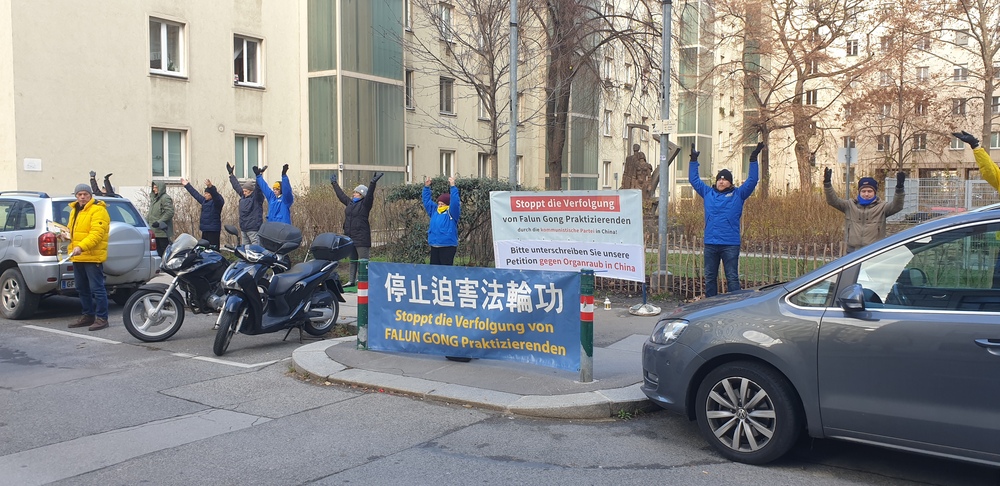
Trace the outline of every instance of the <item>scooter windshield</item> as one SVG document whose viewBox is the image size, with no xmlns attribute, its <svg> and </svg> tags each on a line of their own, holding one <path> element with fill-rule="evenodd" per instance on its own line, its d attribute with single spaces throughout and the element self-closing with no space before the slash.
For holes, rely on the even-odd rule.
<svg viewBox="0 0 1000 486">
<path fill-rule="evenodd" d="M 172 244 L 170 254 L 171 256 L 194 248 L 197 246 L 198 240 L 190 234 L 184 233 L 177 237 Z"/>
</svg>

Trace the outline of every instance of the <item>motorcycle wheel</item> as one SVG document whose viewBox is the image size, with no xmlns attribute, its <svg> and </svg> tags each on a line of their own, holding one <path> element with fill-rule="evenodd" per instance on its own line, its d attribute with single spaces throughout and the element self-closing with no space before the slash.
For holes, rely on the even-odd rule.
<svg viewBox="0 0 1000 486">
<path fill-rule="evenodd" d="M 247 304 L 243 303 L 236 311 L 231 313 L 223 311 L 220 321 L 213 347 L 213 351 L 216 356 L 221 356 L 225 353 L 236 330 L 248 314 Z"/>
<path fill-rule="evenodd" d="M 321 336 L 329 332 L 335 325 L 339 316 L 339 302 L 331 291 L 324 290 L 325 295 L 321 294 L 314 295 L 314 301 L 318 301 L 322 303 L 321 305 L 312 305 L 311 310 L 325 309 L 329 309 L 333 312 L 331 317 L 321 322 L 314 322 L 308 319 L 303 327 L 306 332 L 313 336 Z"/>
<path fill-rule="evenodd" d="M 143 289 L 133 293 L 126 302 L 123 309 L 123 323 L 130 334 L 137 339 L 146 342 L 158 342 L 166 340 L 175 334 L 180 328 L 183 322 L 185 314 L 184 304 L 177 294 L 171 294 L 156 318 L 150 319 L 149 316 L 160 303 L 164 296 L 163 292 L 153 290 Z"/>
</svg>

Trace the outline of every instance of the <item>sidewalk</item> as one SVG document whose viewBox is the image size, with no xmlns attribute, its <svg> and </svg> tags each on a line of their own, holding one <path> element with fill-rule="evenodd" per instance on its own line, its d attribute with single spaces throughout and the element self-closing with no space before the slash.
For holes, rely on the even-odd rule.
<svg viewBox="0 0 1000 486">
<path fill-rule="evenodd" d="M 296 371 L 339 383 L 409 395 L 427 399 L 491 409 L 513 414 L 562 419 L 599 419 L 656 408 L 639 389 L 642 380 L 641 348 L 659 317 L 640 317 L 629 314 L 627 307 L 613 306 L 611 310 L 595 309 L 594 335 L 593 382 L 579 383 L 579 373 L 520 363 L 478 358 L 468 363 L 448 361 L 442 356 L 357 350 L 355 336 L 321 341 L 302 346 L 293 352 L 292 363 Z M 345 294 L 348 302 L 341 305 L 338 325 L 357 326 L 357 293 Z M 670 310 L 665 308 L 660 317 Z"/>
</svg>

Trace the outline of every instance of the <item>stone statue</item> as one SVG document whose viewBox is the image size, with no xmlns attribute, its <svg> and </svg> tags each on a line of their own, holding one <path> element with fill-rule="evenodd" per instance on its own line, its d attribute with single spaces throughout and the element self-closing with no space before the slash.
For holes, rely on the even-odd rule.
<svg viewBox="0 0 1000 486">
<path fill-rule="evenodd" d="M 652 174 L 652 166 L 647 162 L 645 154 L 641 152 L 639 143 L 632 146 L 633 154 L 627 157 L 624 165 L 621 189 L 639 189 L 643 191 L 643 197 L 650 197 L 650 178 Z"/>
</svg>

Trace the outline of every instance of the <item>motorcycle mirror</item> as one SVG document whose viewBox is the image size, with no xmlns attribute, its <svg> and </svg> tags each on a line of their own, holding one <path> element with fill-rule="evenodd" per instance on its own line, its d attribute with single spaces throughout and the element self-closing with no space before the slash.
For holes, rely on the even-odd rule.
<svg viewBox="0 0 1000 486">
<path fill-rule="evenodd" d="M 239 236 L 238 232 L 235 226 L 234 225 L 226 224 L 224 227 L 225 231 L 230 234 L 234 236 Z"/>
</svg>

